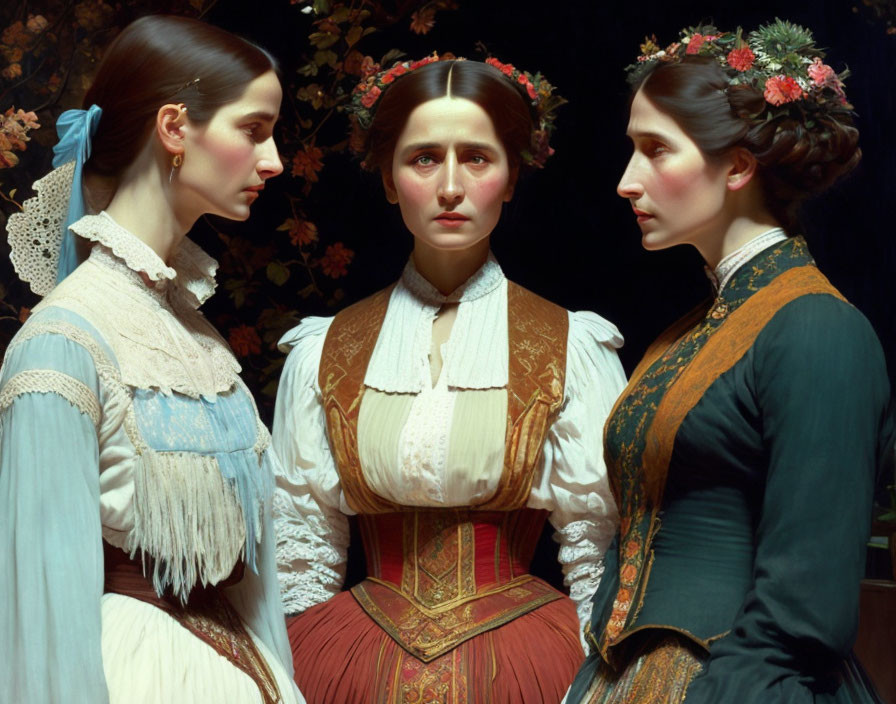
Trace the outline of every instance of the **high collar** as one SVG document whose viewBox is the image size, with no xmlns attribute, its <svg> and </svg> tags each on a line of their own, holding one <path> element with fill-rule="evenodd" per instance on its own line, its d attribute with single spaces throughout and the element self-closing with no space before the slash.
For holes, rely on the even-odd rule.
<svg viewBox="0 0 896 704">
<path fill-rule="evenodd" d="M 727 255 L 719 262 L 714 271 L 707 267 L 706 271 L 716 293 L 720 294 L 736 271 L 756 255 L 771 246 L 787 239 L 787 234 L 779 227 L 775 227 L 758 235 L 734 251 Z"/>
<path fill-rule="evenodd" d="M 490 293 L 500 286 L 505 278 L 501 268 L 490 251 L 486 262 L 462 284 L 449 294 L 445 295 L 440 292 L 427 280 L 419 273 L 411 257 L 402 272 L 401 283 L 412 294 L 426 304 L 441 306 L 446 303 L 465 302 L 473 301 Z"/>
<path fill-rule="evenodd" d="M 172 266 L 167 265 L 152 248 L 128 230 L 120 225 L 105 210 L 97 215 L 86 215 L 71 226 L 71 230 L 84 239 L 102 245 L 121 264 L 136 274 L 144 274 L 154 284 L 151 288 L 154 293 L 164 294 L 170 290 L 179 292 L 190 305 L 198 307 L 213 294 L 216 284 L 214 278 L 218 263 L 188 238 L 184 237 L 172 257 Z"/>
</svg>

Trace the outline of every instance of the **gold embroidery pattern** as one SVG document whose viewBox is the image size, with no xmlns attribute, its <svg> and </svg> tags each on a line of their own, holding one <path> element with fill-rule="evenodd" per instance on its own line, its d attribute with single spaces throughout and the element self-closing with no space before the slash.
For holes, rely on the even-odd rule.
<svg viewBox="0 0 896 704">
<path fill-rule="evenodd" d="M 701 671 L 704 658 L 697 647 L 684 638 L 673 635 L 664 635 L 658 638 L 648 639 L 642 643 L 636 643 L 625 659 L 630 664 L 621 672 L 617 672 L 605 663 L 600 662 L 591 685 L 582 701 L 586 704 L 680 704 L 685 701 L 686 691 L 694 677 Z"/>
<path fill-rule="evenodd" d="M 369 578 L 351 590 L 361 607 L 405 650 L 426 662 L 430 662 L 470 638 L 562 597 L 560 593 L 526 572 L 531 553 L 546 517 L 545 511 L 487 512 L 457 509 L 406 512 L 388 516 L 361 516 L 361 527 L 367 548 L 396 542 L 395 530 L 402 530 L 403 559 L 400 584 L 390 582 L 372 568 L 382 562 L 378 555 L 368 555 Z M 476 561 L 476 526 L 496 536 L 497 545 Z M 492 551 L 499 556 L 496 563 L 491 559 Z M 514 576 L 514 565 L 522 574 Z"/>
</svg>

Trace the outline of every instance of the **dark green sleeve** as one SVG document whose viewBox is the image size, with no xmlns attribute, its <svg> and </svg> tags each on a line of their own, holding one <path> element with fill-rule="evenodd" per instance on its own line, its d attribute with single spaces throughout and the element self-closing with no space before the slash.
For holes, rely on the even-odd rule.
<svg viewBox="0 0 896 704">
<path fill-rule="evenodd" d="M 807 295 L 787 305 L 767 324 L 743 364 L 752 364 L 753 393 L 761 412 L 763 442 L 769 466 L 757 531 L 753 583 L 729 634 L 713 644 L 707 665 L 688 690 L 687 703 L 791 704 L 840 700 L 830 674 L 838 669 L 853 644 L 857 628 L 859 591 L 870 524 L 873 485 L 889 392 L 885 365 L 879 341 L 865 318 L 854 308 L 828 295 Z"/>
</svg>

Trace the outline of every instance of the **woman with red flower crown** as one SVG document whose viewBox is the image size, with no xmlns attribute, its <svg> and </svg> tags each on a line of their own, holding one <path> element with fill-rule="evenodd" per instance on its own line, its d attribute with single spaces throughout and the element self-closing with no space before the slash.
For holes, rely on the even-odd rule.
<svg viewBox="0 0 896 704">
<path fill-rule="evenodd" d="M 541 165 L 548 156 L 552 109 L 559 101 L 547 81 L 491 59 L 486 63 L 431 57 L 374 75 L 356 90 L 353 119 L 368 168 L 379 170 L 388 200 L 398 205 L 415 242 L 412 257 L 396 284 L 328 319 L 308 318 L 280 342 L 289 353 L 277 398 L 273 442 L 284 464 L 275 498 L 278 532 L 278 563 L 298 684 L 309 702 L 560 702 L 584 656 L 580 625 L 589 619 L 588 599 L 600 578 L 602 557 L 617 522 L 602 458 L 601 427 L 625 379 L 615 351 L 622 341 L 614 326 L 591 312 L 570 313 L 507 280 L 489 250 L 489 239 L 522 169 Z M 546 518 L 555 528 L 570 598 L 529 573 L 529 562 Z M 358 515 L 369 575 L 349 592 L 340 592 L 345 573 L 349 515 Z"/>
<path fill-rule="evenodd" d="M 637 368 L 606 423 L 605 456 L 621 519 L 587 629 L 590 653 L 566 699 L 571 704 L 868 704 L 881 701 L 850 651 L 855 634 L 875 471 L 889 442 L 887 375 L 881 347 L 870 325 L 818 271 L 802 237 L 795 236 L 797 206 L 808 196 L 819 193 L 857 164 L 860 154 L 841 82 L 804 28 L 780 20 L 749 34 L 721 33 L 710 26 L 685 32 L 681 42 L 664 50 L 648 41 L 637 64 L 629 67 L 634 88 L 627 133 L 635 147 L 617 190 L 632 205 L 647 250 L 693 244 L 705 258 L 714 296 L 659 336 Z"/>
</svg>

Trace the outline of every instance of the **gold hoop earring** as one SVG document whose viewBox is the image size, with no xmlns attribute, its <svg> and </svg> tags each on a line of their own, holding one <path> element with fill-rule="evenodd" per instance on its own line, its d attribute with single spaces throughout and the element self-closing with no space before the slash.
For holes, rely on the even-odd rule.
<svg viewBox="0 0 896 704">
<path fill-rule="evenodd" d="M 169 173 L 169 184 L 172 184 L 173 176 L 176 170 L 182 166 L 183 162 L 183 155 L 180 153 L 173 155 L 171 162 L 171 169 Z"/>
</svg>

